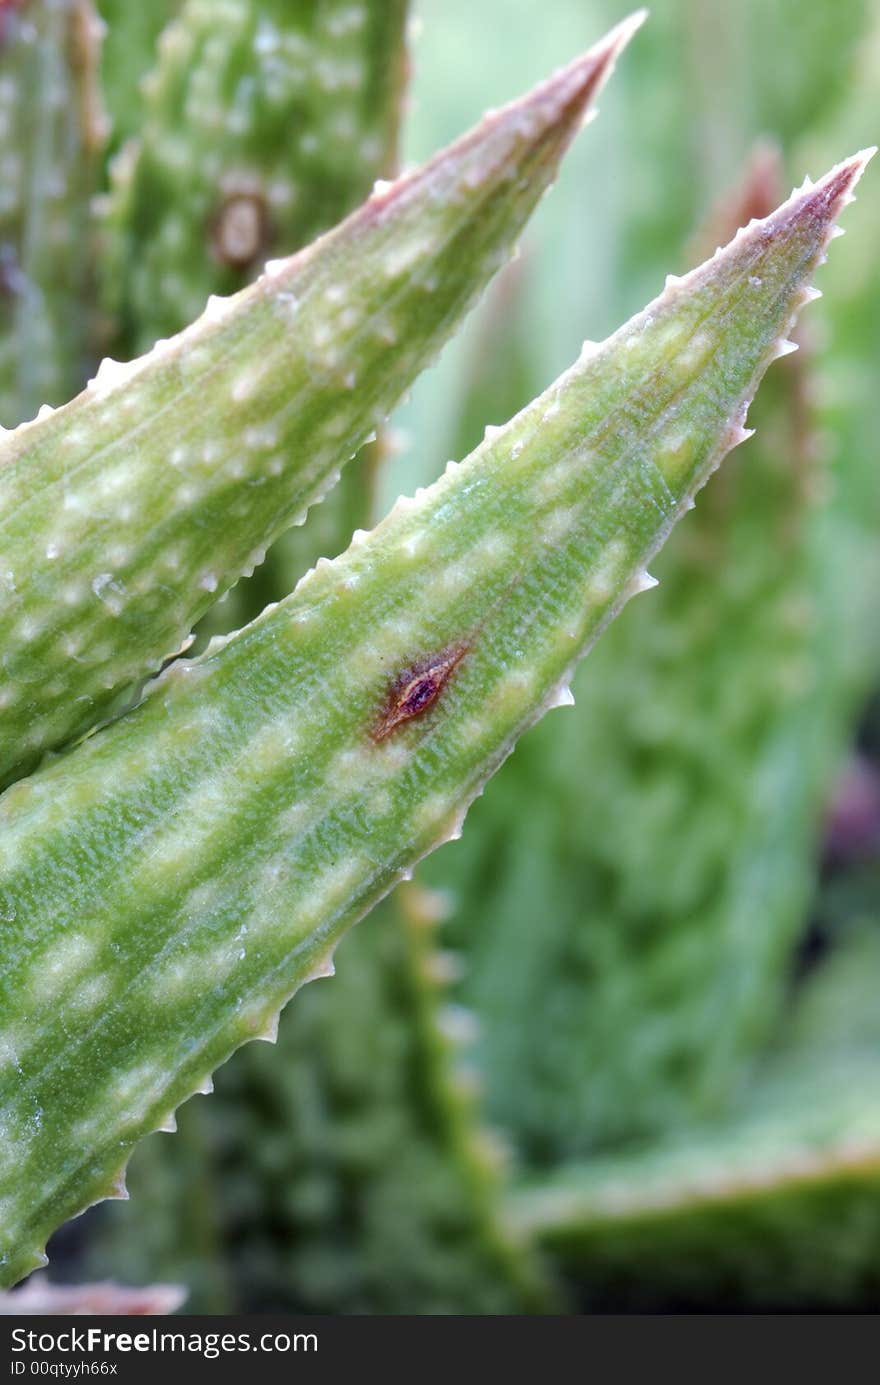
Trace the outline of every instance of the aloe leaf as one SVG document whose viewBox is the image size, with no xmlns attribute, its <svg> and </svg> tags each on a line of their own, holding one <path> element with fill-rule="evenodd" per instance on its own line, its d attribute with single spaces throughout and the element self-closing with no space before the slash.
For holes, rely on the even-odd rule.
<svg viewBox="0 0 880 1385">
<path fill-rule="evenodd" d="M 189 0 L 163 41 L 146 93 L 147 117 L 140 139 L 116 163 L 104 221 L 109 307 L 120 318 L 122 351 L 182 328 L 212 294 L 229 293 L 254 277 L 260 255 L 295 252 L 366 199 L 376 179 L 394 176 L 404 88 L 407 0 L 320 0 L 226 0 L 223 6 Z M 244 579 L 221 605 L 213 606 L 196 631 L 197 643 L 243 625 L 269 602 L 287 594 L 320 555 L 339 551 L 354 529 L 370 522 L 370 482 L 377 464 L 377 448 L 371 445 L 349 467 L 308 526 L 290 529 L 252 579 Z M 123 36 L 134 21 L 115 17 Z M 218 99 L 225 112 L 218 128 Z"/>
<path fill-rule="evenodd" d="M 90 366 L 89 343 L 94 315 L 89 306 L 94 293 L 90 201 L 97 188 L 100 152 L 105 132 L 98 99 L 96 76 L 100 25 L 89 0 L 34 0 L 25 6 L 4 6 L 0 12 L 0 159 L 3 165 L 0 192 L 0 424 L 11 426 L 32 415 L 41 404 L 59 405 L 83 387 Z"/>
<path fill-rule="evenodd" d="M 578 1289 L 582 1305 L 595 1309 L 613 1304 L 616 1311 L 655 1309 L 671 1303 L 728 1311 L 751 1305 L 833 1309 L 875 1302 L 880 1234 L 880 1063 L 876 998 L 880 935 L 874 920 L 858 925 L 804 986 L 776 1050 L 733 1112 L 718 1123 L 693 1126 L 639 1148 L 559 1168 L 548 1177 L 522 1185 L 509 1199 L 509 1212 L 523 1234 L 533 1235 L 557 1259 Z"/>
<path fill-rule="evenodd" d="M 222 1072 L 211 1104 L 189 1103 L 180 1114 L 181 1140 L 146 1140 L 129 1175 L 132 1201 L 107 1207 L 89 1226 L 92 1272 L 133 1283 L 158 1275 L 188 1284 L 191 1311 L 313 1310 L 328 1311 L 512 1311 L 534 1304 L 536 1275 L 497 1217 L 497 1175 L 488 1164 L 484 1131 L 457 1087 L 453 1044 L 431 971 L 445 959 L 400 900 L 349 940 L 336 985 L 312 988 L 280 1025 L 277 1054 L 249 1045 Z M 187 4 L 162 48 L 147 94 L 150 121 L 138 148 L 120 160 L 107 229 L 122 259 L 127 315 L 144 341 L 185 323 L 186 294 L 169 298 L 164 287 L 178 271 L 197 295 L 228 290 L 250 270 L 206 255 L 207 231 L 221 205 L 235 207 L 234 190 L 272 219 L 273 249 L 292 250 L 363 200 L 377 175 L 390 176 L 396 141 L 406 5 L 373 0 L 357 9 L 346 0 L 304 4 L 242 1 L 222 7 Z M 287 592 L 320 555 L 341 551 L 354 528 L 368 523 L 378 444 L 364 451 L 307 525 L 284 535 L 260 569 L 201 621 L 196 639 L 240 625 Z M 222 137 L 202 94 L 220 82 L 230 94 Z M 273 102 L 236 99 L 236 93 L 270 88 Z M 327 89 L 332 73 L 345 74 L 345 91 Z M 192 116 L 181 129 L 177 111 L 185 105 Z"/>
<path fill-rule="evenodd" d="M 84 394 L 0 440 L 0 580 L 5 584 L 2 613 L 4 717 L 0 726 L 0 784 L 98 720 L 118 690 L 154 670 L 181 645 L 196 620 L 246 571 L 261 563 L 267 546 L 331 486 L 338 472 L 452 332 L 511 247 L 634 25 L 631 21 L 524 99 L 498 112 L 422 169 L 376 191 L 363 208 L 305 252 L 269 265 L 263 279 L 229 300 L 214 299 L 192 327 L 126 367 L 106 360 Z"/>
<path fill-rule="evenodd" d="M 187 0 L 175 21 L 163 32 L 157 64 L 146 80 L 145 109 L 140 137 L 116 163 L 107 219 L 107 249 L 119 272 L 110 278 L 111 303 L 123 324 L 123 340 L 135 350 L 147 350 L 157 337 L 171 335 L 200 313 L 209 294 L 227 294 L 241 287 L 269 254 L 288 253 L 313 240 L 366 197 L 375 179 L 391 172 L 405 59 L 406 0 L 320 0 Z"/>
<path fill-rule="evenodd" d="M 806 339 L 769 379 L 754 408 L 755 441 L 711 485 L 656 564 L 660 590 L 650 603 L 639 603 L 610 631 L 576 685 L 577 707 L 571 717 L 550 720 L 525 743 L 474 810 L 466 843 L 450 860 L 427 863 L 426 877 L 451 889 L 459 901 L 449 931 L 465 962 L 459 997 L 481 1020 L 477 1056 L 486 1075 L 488 1112 L 531 1166 L 569 1159 L 719 1112 L 732 1097 L 772 1026 L 786 986 L 790 956 L 815 881 L 819 820 L 851 717 L 830 657 L 824 526 L 828 489 L 815 423 L 816 356 Z M 764 150 L 722 215 L 725 234 L 777 201 L 778 163 Z"/>
<path fill-rule="evenodd" d="M 649 1311 L 670 1303 L 726 1311 L 750 1305 L 819 1308 L 849 1307 L 863 1295 L 872 1305 L 876 1300 L 876 1263 L 880 1242 L 877 1212 L 880 1189 L 880 1108 L 876 1100 L 880 1062 L 863 1055 L 845 1063 L 825 1063 L 813 1077 L 766 1082 L 755 1094 L 755 1108 L 717 1128 L 685 1128 L 677 1144 L 667 1139 L 638 1153 L 598 1159 L 580 1168 L 564 1166 L 542 1184 L 534 1184 L 511 1199 L 510 1212 L 523 1235 L 530 1235 L 562 1264 L 579 1291 L 581 1304 L 595 1311 L 613 1305 L 615 1311 Z"/>
<path fill-rule="evenodd" d="M 472 1075 L 460 1065 L 469 1027 L 465 1013 L 447 1003 L 451 958 L 438 947 L 437 930 L 446 901 L 409 883 L 342 941 L 333 984 L 308 987 L 281 1016 L 276 1049 L 250 1044 L 218 1072 L 211 1101 L 187 1103 L 178 1114 L 179 1136 L 148 1138 L 136 1152 L 127 1177 L 131 1200 L 94 1209 L 87 1273 L 136 1283 L 155 1276 L 188 1284 L 190 1312 L 261 1311 L 392 1313 L 512 1313 L 547 1306 L 535 1268 L 500 1213 L 504 1162 L 478 1120 Z"/>
<path fill-rule="evenodd" d="M 800 193 L 662 296 L 600 347 L 590 350 L 536 401 L 414 501 L 402 501 L 371 535 L 357 535 L 346 554 L 311 571 L 291 596 L 197 661 L 175 663 L 140 706 L 0 799 L 0 895 L 6 962 L 2 983 L 5 1152 L 3 1274 L 12 1279 L 38 1264 L 46 1234 L 85 1204 L 117 1191 L 128 1152 L 243 1042 L 273 1029 L 278 1007 L 308 978 L 328 972 L 337 939 L 436 846 L 458 835 L 465 810 L 517 739 L 549 706 L 564 704 L 570 671 L 630 595 L 651 585 L 643 568 L 726 451 L 742 439 L 746 406 L 803 300 L 834 223 L 867 159 L 861 154 Z"/>
</svg>

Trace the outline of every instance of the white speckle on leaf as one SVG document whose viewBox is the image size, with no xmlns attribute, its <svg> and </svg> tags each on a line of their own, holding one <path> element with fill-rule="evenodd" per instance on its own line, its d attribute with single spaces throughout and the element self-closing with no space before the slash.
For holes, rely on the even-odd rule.
<svg viewBox="0 0 880 1385">
<path fill-rule="evenodd" d="M 259 374 L 254 370 L 250 371 L 244 371 L 237 377 L 232 386 L 231 395 L 233 402 L 238 403 L 245 401 L 253 395 L 259 386 Z"/>
<path fill-rule="evenodd" d="M 26 616 L 21 619 L 16 628 L 16 634 L 19 639 L 27 643 L 37 638 L 41 631 L 42 627 L 33 617 Z"/>
<path fill-rule="evenodd" d="M 125 589 L 123 584 L 114 578 L 113 574 L 104 572 L 97 575 L 91 582 L 91 588 L 95 596 L 114 614 L 119 614 L 123 609 L 125 602 Z"/>
</svg>

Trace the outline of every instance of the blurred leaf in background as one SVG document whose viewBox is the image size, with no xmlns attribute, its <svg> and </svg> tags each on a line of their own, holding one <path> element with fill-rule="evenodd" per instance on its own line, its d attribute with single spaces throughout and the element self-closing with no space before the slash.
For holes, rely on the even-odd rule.
<svg viewBox="0 0 880 1385">
<path fill-rule="evenodd" d="M 460 906 L 450 933 L 467 960 L 461 994 L 482 1022 L 479 1054 L 488 1078 L 488 1108 L 531 1161 L 544 1162 L 672 1127 L 683 1118 L 722 1111 L 772 1026 L 815 881 L 819 817 L 856 714 L 852 667 L 866 659 L 872 623 L 865 601 L 857 628 L 849 590 L 866 588 L 863 562 L 877 553 L 878 501 L 863 473 L 874 461 L 865 445 L 844 459 L 831 502 L 829 446 L 820 435 L 821 364 L 813 350 L 778 368 L 753 414 L 758 436 L 711 485 L 656 566 L 661 590 L 622 619 L 575 680 L 576 710 L 564 724 L 547 724 L 522 746 L 473 812 L 467 838 L 426 866 L 426 878 L 454 887 Z M 793 5 L 661 6 L 603 104 L 603 143 L 583 155 L 613 168 L 631 195 L 619 205 L 615 270 L 601 284 L 610 300 L 644 276 L 682 267 L 696 225 L 724 193 L 737 198 L 731 170 L 744 167 L 755 138 L 788 139 L 787 166 L 803 171 L 792 139 L 838 114 L 849 81 L 863 63 L 868 9 L 844 6 L 837 21 L 796 24 Z M 510 279 L 462 373 L 463 409 L 449 402 L 449 417 L 478 418 L 480 393 L 490 372 L 493 404 L 507 412 L 522 401 L 499 398 L 503 382 L 529 396 L 529 344 L 547 342 L 530 305 L 527 278 L 536 263 L 550 262 L 557 274 L 558 332 L 584 278 L 596 289 L 588 237 L 598 222 L 606 231 L 616 208 L 605 204 L 602 216 L 567 209 L 582 235 L 581 268 L 563 275 L 536 222 L 518 281 Z M 601 188 L 601 174 L 590 169 L 578 190 Z M 857 556 L 849 535 L 858 526 L 864 536 Z M 591 327 L 589 309 L 579 308 L 580 330 Z M 777 35 L 788 31 L 783 64 Z"/>
<path fill-rule="evenodd" d="M 724 1119 L 709 1127 L 682 1127 L 665 1138 L 621 1154 L 566 1167 L 531 1188 L 527 1183 L 512 1199 L 511 1212 L 522 1233 L 537 1236 L 571 1276 L 575 1301 L 586 1311 L 638 1311 L 740 1307 L 778 1312 L 819 1306 L 836 1311 L 873 1310 L 880 1287 L 880 1041 L 876 1002 L 876 980 L 880 963 L 880 933 L 875 916 L 854 920 L 825 966 L 810 976 L 751 1088 Z"/>
<path fill-rule="evenodd" d="M 832 264 L 820 281 L 828 303 L 808 321 L 805 358 L 782 363 L 753 414 L 757 437 L 712 484 L 656 566 L 661 589 L 622 620 L 577 676 L 572 717 L 542 726 L 520 749 L 472 813 L 466 838 L 427 865 L 426 877 L 452 888 L 458 904 L 449 935 L 465 959 L 460 995 L 474 1010 L 482 1033 L 474 1052 L 487 1078 L 488 1106 L 527 1163 L 551 1167 L 559 1158 L 601 1149 L 611 1177 L 614 1155 L 652 1133 L 698 1151 L 708 1138 L 707 1177 L 725 1180 L 726 1147 L 691 1125 L 699 1113 L 722 1120 L 785 1012 L 797 957 L 813 936 L 821 849 L 820 820 L 877 671 L 880 500 L 874 447 L 880 294 L 876 257 L 877 193 L 872 184 L 845 263 Z M 788 181 L 820 168 L 832 145 L 877 140 L 878 16 L 876 5 L 658 5 L 619 82 L 603 98 L 602 140 L 580 148 L 581 177 L 558 189 L 526 239 L 524 257 L 433 379 L 418 385 L 404 425 L 418 444 L 398 459 L 388 486 L 402 485 L 407 465 L 426 466 L 426 436 L 457 453 L 485 420 L 495 422 L 530 397 L 560 338 L 603 335 L 613 317 L 684 265 L 695 229 L 718 203 L 736 199 L 735 175 L 761 137 L 781 148 Z M 706 1277 L 717 1305 L 725 1290 L 755 1302 L 772 1284 L 777 1298 L 822 1301 L 868 1292 L 877 1241 L 872 1156 L 861 1171 L 863 1235 L 828 1241 L 834 1217 L 815 1216 L 816 1200 L 799 1206 L 798 1238 L 783 1241 L 789 1288 L 772 1249 L 755 1233 L 739 1278 Z M 656 1304 L 676 1292 L 675 1266 L 693 1264 L 692 1293 L 713 1228 L 705 1217 L 700 1244 L 659 1238 L 650 1265 L 633 1252 L 628 1293 Z M 610 1273 L 617 1223 L 610 1223 L 586 1279 L 607 1308 L 624 1285 Z M 418 55 L 430 54 L 439 28 L 502 24 L 502 15 L 436 14 L 428 4 Z M 795 1101 L 784 1107 L 774 1135 L 784 1158 L 800 1145 Z M 823 1246 L 848 1266 L 839 1283 L 791 1266 L 824 1257 Z M 595 7 L 555 5 L 560 27 L 593 20 Z M 721 1227 L 733 1246 L 740 1233 L 735 1204 Z M 871 1092 L 852 1070 L 870 1128 Z M 861 862 L 862 898 L 877 886 Z M 567 230 L 550 225 L 550 205 Z"/>
</svg>

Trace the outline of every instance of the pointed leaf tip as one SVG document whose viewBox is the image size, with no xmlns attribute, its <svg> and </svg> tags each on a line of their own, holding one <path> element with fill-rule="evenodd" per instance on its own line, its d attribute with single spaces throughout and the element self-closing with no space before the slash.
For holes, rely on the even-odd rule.
<svg viewBox="0 0 880 1385">
<path fill-rule="evenodd" d="M 815 183 L 808 179 L 768 216 L 753 219 L 739 230 L 727 245 L 719 246 L 711 258 L 678 280 L 667 277 L 666 294 L 672 293 L 679 301 L 700 284 L 709 285 L 718 274 L 736 277 L 746 272 L 750 286 L 760 292 L 761 311 L 770 306 L 767 275 L 792 294 L 792 315 L 784 330 L 790 330 L 799 307 L 822 294 L 807 282 L 817 266 L 824 262 L 828 242 L 845 232 L 834 223 L 844 207 L 854 200 L 853 190 L 876 149 L 865 149 L 838 164 Z M 771 360 L 795 348 L 785 342 L 783 333 L 771 349 Z M 650 318 L 663 301 L 663 295 L 645 310 Z"/>
<path fill-rule="evenodd" d="M 647 10 L 641 9 L 619 23 L 587 51 L 567 65 L 561 68 L 522 101 L 523 105 L 551 102 L 565 112 L 580 115 L 586 120 L 589 107 L 614 70 L 617 59 L 647 17 Z"/>
<path fill-rule="evenodd" d="M 649 12 L 647 8 L 642 7 L 632 13 L 611 29 L 602 44 L 608 47 L 614 58 L 624 49 L 634 35 L 642 26 L 648 18 Z"/>
<path fill-rule="evenodd" d="M 419 170 L 378 189 L 365 205 L 299 255 L 269 263 L 262 280 L 226 301 L 214 298 L 191 326 L 131 363 L 104 362 L 89 388 L 54 414 L 0 440 L 4 479 L 0 508 L 2 571 L 29 575 L 0 610 L 5 669 L 0 690 L 0 786 L 29 770 L 44 752 L 74 739 L 102 718 L 115 690 L 156 671 L 206 611 L 337 481 L 340 467 L 368 440 L 424 367 L 432 361 L 510 252 L 577 130 L 593 93 L 637 23 L 629 20 L 567 70 L 482 123 Z"/>
<path fill-rule="evenodd" d="M 861 177 L 868 163 L 876 152 L 876 145 L 860 151 L 837 165 L 813 186 L 806 189 L 796 201 L 803 201 L 813 212 L 818 220 L 833 219 L 843 207 L 853 200 L 853 190 Z"/>
<path fill-rule="evenodd" d="M 444 173 L 448 164 L 477 156 L 480 162 L 465 174 L 465 181 L 476 182 L 489 177 L 493 165 L 502 169 L 511 157 L 523 160 L 525 148 L 530 147 L 543 165 L 552 167 L 562 156 L 578 130 L 587 120 L 595 98 L 613 71 L 617 59 L 648 13 L 642 9 L 620 23 L 589 49 L 523 95 L 485 114 L 477 124 L 421 167 L 407 172 L 392 181 L 378 179 L 367 204 L 374 215 L 386 213 Z M 292 260 L 276 262 L 280 273 Z"/>
</svg>

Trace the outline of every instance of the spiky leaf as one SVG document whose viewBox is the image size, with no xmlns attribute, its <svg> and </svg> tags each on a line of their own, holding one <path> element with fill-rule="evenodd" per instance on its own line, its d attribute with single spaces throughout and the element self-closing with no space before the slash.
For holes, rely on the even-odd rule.
<svg viewBox="0 0 880 1385">
<path fill-rule="evenodd" d="M 428 852 L 458 833 L 465 809 L 524 729 L 564 696 L 571 670 L 630 594 L 645 587 L 644 566 L 727 449 L 740 439 L 745 408 L 806 292 L 834 222 L 865 162 L 860 155 L 798 194 L 581 360 L 536 401 L 427 491 L 399 505 L 371 535 L 358 535 L 345 555 L 310 572 L 293 595 L 198 661 L 173 665 L 140 706 L 0 800 L 3 1053 L 3 1275 L 10 1280 L 36 1265 L 46 1234 L 87 1202 L 113 1193 L 129 1150 L 240 1044 L 273 1026 L 278 1007 L 309 977 L 326 972 L 337 939 Z"/>
<path fill-rule="evenodd" d="M 578 679 L 573 716 L 549 720 L 522 747 L 475 809 L 467 841 L 450 859 L 427 863 L 426 877 L 451 889 L 458 903 L 449 932 L 466 960 L 459 996 L 481 1019 L 477 1058 L 486 1074 L 488 1111 L 530 1165 L 542 1166 L 666 1130 L 724 1108 L 772 1026 L 815 873 L 818 822 L 850 715 L 829 657 L 823 503 L 828 493 L 814 419 L 816 356 L 808 342 L 774 371 L 752 413 L 758 436 L 711 485 L 657 563 L 660 590 L 650 603 L 638 603 L 610 632 Z M 722 214 L 718 240 L 778 201 L 779 168 L 762 156 Z"/>
<path fill-rule="evenodd" d="M 185 639 L 195 621 L 245 572 L 262 561 L 267 545 L 303 516 L 452 332 L 511 247 L 632 27 L 630 23 L 525 98 L 495 114 L 421 170 L 377 190 L 363 208 L 305 252 L 269 265 L 265 277 L 230 300 L 211 300 L 204 315 L 186 331 L 124 368 L 106 360 L 88 390 L 64 407 L 0 440 L 0 572 L 3 673 L 0 689 L 0 784 L 98 720 L 118 690 L 156 669 Z"/>
<path fill-rule="evenodd" d="M 276 1049 L 250 1044 L 220 1070 L 210 1102 L 188 1102 L 178 1114 L 179 1137 L 152 1136 L 136 1151 L 128 1179 L 132 1200 L 95 1209 L 88 1272 L 136 1283 L 157 1274 L 189 1285 L 191 1312 L 266 1311 L 387 1313 L 516 1312 L 547 1302 L 537 1292 L 537 1275 L 500 1214 L 502 1181 L 497 1149 L 475 1118 L 473 1087 L 460 1065 L 468 1018 L 457 1008 L 444 1006 L 449 956 L 435 946 L 438 899 L 410 883 L 343 940 L 332 985 L 309 986 L 281 1016 Z"/>
<path fill-rule="evenodd" d="M 117 161 L 107 221 L 108 254 L 119 267 L 109 286 L 126 344 L 143 351 L 199 314 L 209 294 L 227 294 L 241 287 L 268 255 L 293 252 L 330 227 L 367 196 L 375 179 L 391 172 L 405 55 L 403 42 L 408 0 L 320 0 L 187 0 L 175 21 L 163 32 L 156 66 L 147 79 L 144 120 L 137 142 Z"/>
</svg>

